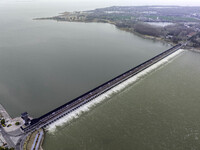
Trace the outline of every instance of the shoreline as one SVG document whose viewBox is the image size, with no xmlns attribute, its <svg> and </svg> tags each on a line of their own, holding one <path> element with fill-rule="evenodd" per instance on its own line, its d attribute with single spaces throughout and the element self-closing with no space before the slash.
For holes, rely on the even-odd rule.
<svg viewBox="0 0 200 150">
<path fill-rule="evenodd" d="M 130 33 L 131 33 L 145 39 L 153 40 L 154 41 L 163 42 L 172 46 L 177 45 L 175 43 L 165 40 L 161 38 L 147 35 L 141 34 L 135 31 L 133 31 L 127 28 L 123 28 L 117 27 L 114 23 L 113 26 L 114 24 L 116 28 L 123 31 Z"/>
<path fill-rule="evenodd" d="M 74 23 L 72 22 L 79 23 L 106 23 L 112 25 L 113 25 L 119 30 L 127 32 L 138 36 L 142 38 L 151 40 L 161 42 L 163 42 L 172 46 L 176 45 L 177 44 L 172 42 L 168 40 L 167 40 L 154 36 L 153 36 L 142 34 L 133 30 L 130 28 L 122 28 L 117 26 L 115 22 L 112 22 L 108 20 L 102 21 L 95 20 L 91 21 L 77 21 L 61 20 L 55 19 L 56 16 L 54 17 L 40 18 L 33 18 L 33 20 L 39 21 L 46 20 L 50 20 L 60 22 L 65 22 Z"/>
<path fill-rule="evenodd" d="M 20 128 L 23 124 L 24 123 L 21 117 L 19 117 L 11 118 L 9 114 L 4 107 L 0 103 L 0 114 L 1 118 L 0 129 L 0 147 L 11 148 L 15 148 L 16 143 L 17 143 L 20 138 L 22 134 Z"/>
</svg>

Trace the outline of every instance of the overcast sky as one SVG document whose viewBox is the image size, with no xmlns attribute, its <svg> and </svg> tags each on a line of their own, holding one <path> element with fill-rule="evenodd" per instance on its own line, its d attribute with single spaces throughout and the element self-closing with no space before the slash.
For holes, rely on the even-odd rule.
<svg viewBox="0 0 200 150">
<path fill-rule="evenodd" d="M 110 6 L 132 6 L 149 5 L 171 5 L 188 6 L 200 6 L 200 0 L 61 0 L 66 2 L 67 1 L 74 4 L 76 3 L 78 5 L 85 5 L 85 8 L 98 8 Z M 50 0 L 45 0 L 48 1 Z"/>
<path fill-rule="evenodd" d="M 59 1 L 68 2 L 66 1 L 71 2 L 77 3 L 76 2 L 84 3 L 82 2 L 87 3 L 96 3 L 106 5 L 114 5 L 112 4 L 121 5 L 173 5 L 196 6 L 200 6 L 200 0 L 57 0 Z M 43 0 L 46 1 L 55 1 L 53 0 Z M 27 1 L 25 0 L 16 0 L 19 1 Z M 42 0 L 36 0 L 39 1 L 44 1 Z M 26 0 L 28 1 L 30 0 Z"/>
<path fill-rule="evenodd" d="M 86 0 L 92 2 L 92 3 L 96 2 L 100 3 L 100 2 L 109 4 L 110 2 L 110 5 L 115 4 L 113 3 L 120 5 L 175 5 L 196 6 L 196 5 L 200 6 L 200 0 Z"/>
<path fill-rule="evenodd" d="M 75 3 L 87 3 L 85 4 L 94 3 L 101 5 L 111 5 L 109 6 L 118 5 L 135 5 L 133 6 L 140 5 L 173 5 L 190 6 L 200 6 L 200 0 L 57 0 L 58 1 L 56 2 Z M 28 2 L 32 1 L 33 2 L 35 1 L 39 2 L 43 1 L 49 2 L 56 1 L 56 0 L 0 0 L 0 2 L 7 2 L 11 1 L 20 2 Z"/>
<path fill-rule="evenodd" d="M 78 10 L 76 11 L 87 10 L 91 10 L 91 9 L 107 7 L 112 6 L 132 6 L 151 5 L 171 5 L 190 6 L 200 6 L 200 0 L 0 0 L 0 11 L 5 8 L 5 10 L 11 7 L 14 9 L 13 7 L 15 7 L 21 9 L 26 9 L 24 8 L 31 9 L 40 10 L 49 11 L 50 14 L 66 11 L 73 11 Z"/>
<path fill-rule="evenodd" d="M 190 6 L 200 6 L 200 0 L 0 0 L 0 2 L 7 2 L 11 1 L 20 2 L 53 2 L 58 1 L 56 2 L 73 3 L 84 3 L 89 5 L 93 4 L 93 6 L 96 2 L 96 4 L 101 6 L 102 5 L 106 5 L 110 6 L 117 5 L 125 5 L 129 6 L 131 5 L 135 6 L 140 5 L 173 5 Z"/>
<path fill-rule="evenodd" d="M 176 5 L 193 6 L 200 6 L 200 0 L 86 0 L 89 1 L 94 2 L 96 1 L 104 3 L 105 2 L 111 5 L 115 3 L 117 5 Z"/>
</svg>

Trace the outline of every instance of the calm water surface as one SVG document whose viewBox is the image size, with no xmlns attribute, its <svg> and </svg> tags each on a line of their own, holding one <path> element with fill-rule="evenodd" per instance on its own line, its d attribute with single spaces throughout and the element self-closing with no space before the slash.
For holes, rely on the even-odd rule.
<svg viewBox="0 0 200 150">
<path fill-rule="evenodd" d="M 168 48 L 169 45 L 144 39 L 129 33 L 116 29 L 113 25 L 97 23 L 73 23 L 50 21 L 37 21 L 31 20 L 35 17 L 41 17 L 57 15 L 59 12 L 76 10 L 93 9 L 97 7 L 96 4 L 92 3 L 86 7 L 86 3 L 81 2 L 49 0 L 51 1 L 41 0 L 32 1 L 2 0 L 0 2 L 0 91 L 0 103 L 4 105 L 8 111 L 13 116 L 18 116 L 21 112 L 28 111 L 34 117 L 39 116 L 57 107 L 114 77 Z M 98 7 L 105 7 L 103 3 Z"/>
<path fill-rule="evenodd" d="M 200 98 L 200 53 L 186 52 L 182 54 L 172 62 L 148 75 L 138 82 L 132 85 L 123 91 L 113 96 L 107 100 L 93 108 L 89 112 L 84 114 L 79 118 L 64 126 L 60 127 L 59 126 L 55 132 L 48 132 L 45 138 L 44 149 L 49 150 L 113 150 L 179 150 L 196 150 L 200 149 Z"/>
<path fill-rule="evenodd" d="M 13 116 L 17 116 L 22 112 L 27 111 L 34 117 L 39 116 L 58 106 L 59 106 L 104 82 L 114 77 L 170 47 L 169 45 L 144 39 L 129 33 L 116 29 L 113 25 L 97 23 L 73 23 L 49 21 L 37 21 L 31 20 L 35 17 L 39 17 L 52 16 L 64 11 L 84 10 L 107 6 L 109 3 L 91 2 L 89 4 L 87 0 L 39 0 L 28 0 L 24 1 L 14 0 L 0 0 L 0 7 L 0 103 L 4 105 L 8 111 Z M 48 132 L 43 146 L 47 150 L 109 150 L 113 149 L 118 150 L 129 149 L 148 150 L 189 150 L 195 150 L 200 148 L 199 140 L 200 122 L 199 116 L 200 112 L 199 90 L 200 80 L 200 56 L 198 53 L 186 52 L 173 62 L 156 72 L 147 76 L 142 80 L 97 106 L 77 119 L 71 122 L 71 124 L 60 127 L 53 133 Z M 112 5 L 117 5 L 114 1 Z"/>
</svg>

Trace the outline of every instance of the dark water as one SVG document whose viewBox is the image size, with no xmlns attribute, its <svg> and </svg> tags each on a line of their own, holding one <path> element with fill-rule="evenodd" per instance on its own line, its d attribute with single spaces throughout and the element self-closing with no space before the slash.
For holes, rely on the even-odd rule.
<svg viewBox="0 0 200 150">
<path fill-rule="evenodd" d="M 164 50 L 168 49 L 169 45 L 141 38 L 132 34 L 116 29 L 114 25 L 97 23 L 74 23 L 47 21 L 37 21 L 31 20 L 35 17 L 40 17 L 56 15 L 60 12 L 66 11 L 90 9 L 95 8 L 96 4 L 92 3 L 86 7 L 86 3 L 81 2 L 63 1 L 46 0 L 36 1 L 1 0 L 0 3 L 0 89 L 0 101 L 12 116 L 18 116 L 21 112 L 28 111 L 34 117 L 39 116 L 59 106 L 91 89 L 131 68 Z"/>
<path fill-rule="evenodd" d="M 200 53 L 189 52 L 185 52 L 167 65 L 147 75 L 139 81 L 105 101 L 73 121 L 69 124 L 64 126 L 58 127 L 55 132 L 48 132 L 45 138 L 44 149 L 49 150 L 132 150 L 199 150 L 200 148 L 200 95 Z"/>
</svg>

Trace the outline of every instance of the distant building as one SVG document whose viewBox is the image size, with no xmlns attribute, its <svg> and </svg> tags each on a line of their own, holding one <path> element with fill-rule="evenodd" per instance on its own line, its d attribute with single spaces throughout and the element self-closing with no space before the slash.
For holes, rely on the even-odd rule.
<svg viewBox="0 0 200 150">
<path fill-rule="evenodd" d="M 167 34 L 166 39 L 172 39 L 174 37 L 172 35 L 168 35 Z"/>
<path fill-rule="evenodd" d="M 189 38 L 195 35 L 196 33 L 197 32 L 192 32 L 188 34 L 187 37 Z"/>
<path fill-rule="evenodd" d="M 138 17 L 138 19 L 136 20 L 141 21 L 148 21 L 148 18 L 146 17 Z"/>
<path fill-rule="evenodd" d="M 144 11 L 140 13 L 144 14 L 157 14 L 157 12 L 155 11 Z"/>
<path fill-rule="evenodd" d="M 30 119 L 27 112 L 25 112 L 21 114 L 21 118 L 23 119 L 25 123 L 24 123 L 26 126 L 29 125 L 30 121 Z"/>
</svg>

